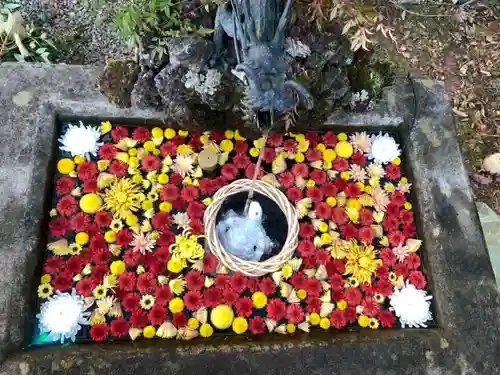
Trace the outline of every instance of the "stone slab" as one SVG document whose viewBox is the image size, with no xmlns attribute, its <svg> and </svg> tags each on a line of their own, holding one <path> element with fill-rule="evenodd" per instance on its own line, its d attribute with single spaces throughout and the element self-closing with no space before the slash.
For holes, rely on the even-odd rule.
<svg viewBox="0 0 500 375">
<path fill-rule="evenodd" d="M 44 201 L 49 183 L 47 169 L 52 159 L 56 134 L 55 117 L 60 116 L 109 119 L 128 119 L 139 124 L 149 121 L 162 122 L 162 114 L 131 109 L 122 111 L 105 102 L 95 87 L 99 67 L 0 64 L 0 107 L 3 115 L 0 127 L 0 208 L 0 283 L 0 375 L 35 374 L 192 374 L 196 373 L 233 374 L 379 374 L 383 375 L 416 374 L 500 374 L 500 302 L 491 265 L 456 138 L 456 133 L 443 85 L 434 81 L 414 80 L 412 84 L 403 79 L 386 91 L 384 98 L 373 112 L 363 115 L 339 113 L 331 115 L 330 126 L 357 128 L 368 125 L 373 128 L 398 130 L 404 141 L 414 114 L 416 118 L 414 131 L 410 135 L 405 154 L 414 187 L 413 200 L 418 208 L 417 221 L 420 236 L 424 241 L 423 259 L 431 290 L 438 328 L 423 330 L 391 330 L 344 332 L 321 332 L 289 338 L 270 336 L 250 339 L 243 337 L 177 342 L 157 340 L 142 342 L 73 345 L 63 348 L 56 346 L 22 352 L 24 328 L 32 313 L 34 278 L 43 251 L 45 207 Z M 414 92 L 420 99 L 415 103 Z"/>
</svg>

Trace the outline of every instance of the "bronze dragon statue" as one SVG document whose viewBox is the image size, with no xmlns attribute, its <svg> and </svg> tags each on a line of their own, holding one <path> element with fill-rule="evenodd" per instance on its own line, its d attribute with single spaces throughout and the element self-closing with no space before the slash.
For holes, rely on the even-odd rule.
<svg viewBox="0 0 500 375">
<path fill-rule="evenodd" d="M 313 98 L 309 91 L 289 76 L 290 60 L 286 55 L 285 44 L 285 33 L 292 14 L 292 0 L 287 0 L 283 10 L 280 15 L 281 4 L 279 0 L 233 0 L 219 7 L 216 15 L 214 40 L 216 51 L 216 58 L 221 56 L 223 49 L 224 35 L 232 37 L 235 48 L 236 56 L 238 63 L 232 72 L 246 83 L 246 104 L 258 116 L 266 112 L 271 114 L 271 119 L 276 114 L 284 113 L 292 109 L 300 102 L 308 109 L 313 108 Z"/>
</svg>

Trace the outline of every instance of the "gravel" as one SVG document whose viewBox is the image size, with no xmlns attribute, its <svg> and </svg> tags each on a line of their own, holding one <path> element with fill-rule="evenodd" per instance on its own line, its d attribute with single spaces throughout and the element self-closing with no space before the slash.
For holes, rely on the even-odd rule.
<svg viewBox="0 0 500 375">
<path fill-rule="evenodd" d="M 20 0 L 22 13 L 27 21 L 31 21 L 47 30 L 51 38 L 61 47 L 57 61 L 72 64 L 104 64 L 107 58 L 122 58 L 131 55 L 124 40 L 119 34 L 113 23 L 112 11 L 128 0 Z M 96 4 L 93 9 L 90 5 L 91 1 Z"/>
</svg>

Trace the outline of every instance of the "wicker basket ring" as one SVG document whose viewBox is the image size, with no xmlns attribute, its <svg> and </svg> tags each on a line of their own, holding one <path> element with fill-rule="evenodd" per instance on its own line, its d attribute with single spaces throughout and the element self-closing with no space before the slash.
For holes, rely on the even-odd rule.
<svg viewBox="0 0 500 375">
<path fill-rule="evenodd" d="M 263 195 L 269 198 L 277 204 L 286 217 L 288 230 L 285 242 L 280 252 L 276 255 L 262 262 L 243 260 L 226 251 L 222 246 L 218 238 L 216 231 L 216 217 L 224 201 L 230 196 L 239 193 L 249 191 L 252 184 L 252 180 L 246 179 L 240 179 L 218 190 L 213 197 L 213 201 L 207 208 L 204 215 L 204 221 L 206 237 L 210 251 L 228 268 L 233 271 L 238 272 L 250 277 L 257 277 L 280 270 L 285 263 L 292 257 L 297 247 L 298 241 L 299 224 L 296 211 L 285 195 L 280 190 L 266 182 L 259 180 L 255 181 L 254 191 Z"/>
</svg>

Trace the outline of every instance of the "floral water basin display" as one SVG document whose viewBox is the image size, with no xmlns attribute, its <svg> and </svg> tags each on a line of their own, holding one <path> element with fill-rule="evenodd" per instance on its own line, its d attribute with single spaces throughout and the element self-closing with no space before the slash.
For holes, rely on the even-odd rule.
<svg viewBox="0 0 500 375">
<path fill-rule="evenodd" d="M 217 333 L 257 335 L 268 333 L 293 334 L 314 329 L 325 330 L 425 327 L 433 323 L 420 254 L 422 243 L 417 239 L 410 195 L 411 182 L 402 175 L 399 144 L 390 134 L 316 132 L 280 134 L 270 134 L 265 146 L 262 139 L 247 140 L 236 130 L 189 133 L 183 130 L 123 126 L 105 121 L 99 125 L 76 123 L 63 125 L 59 146 L 43 271 L 39 282 L 34 344 L 133 339 L 174 338 L 180 339 L 207 338 Z M 204 215 L 218 190 L 240 179 L 252 179 L 260 154 L 263 162 L 256 174 L 260 180 L 281 191 L 293 207 L 298 219 L 298 242 L 292 256 L 278 269 L 256 278 L 229 270 L 210 250 L 205 237 Z M 198 156 L 204 150 L 212 150 L 217 159 L 216 169 L 205 170 L 200 167 Z M 264 218 L 264 224 L 271 225 L 273 218 Z"/>
</svg>

